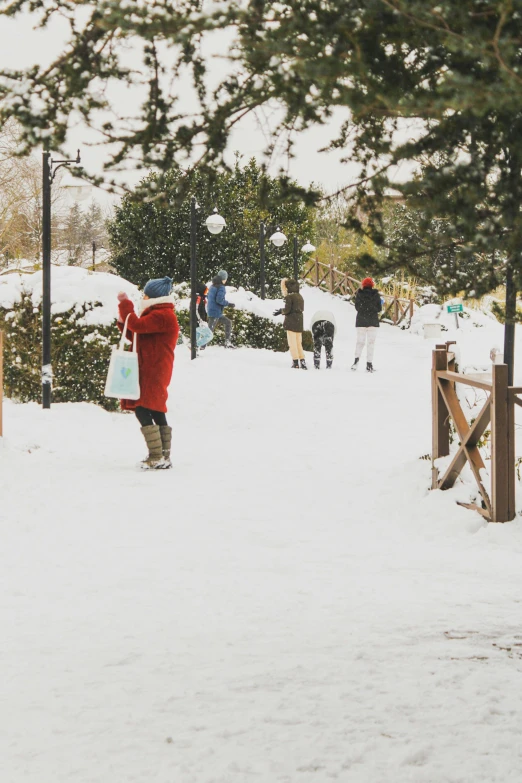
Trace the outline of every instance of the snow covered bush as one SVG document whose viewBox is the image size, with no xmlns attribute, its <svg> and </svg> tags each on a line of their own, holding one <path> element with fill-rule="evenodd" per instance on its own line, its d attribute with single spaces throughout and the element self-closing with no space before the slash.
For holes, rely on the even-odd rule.
<svg viewBox="0 0 522 783">
<path fill-rule="evenodd" d="M 226 309 L 226 315 L 233 321 L 233 341 L 236 346 L 264 349 L 280 352 L 288 351 L 286 332 L 281 325 L 269 319 L 244 310 L 236 309 Z M 177 313 L 181 335 L 188 337 L 190 333 L 189 313 L 188 309 L 179 309 Z M 224 329 L 217 327 L 212 345 L 223 345 L 225 341 Z M 303 345 L 305 351 L 313 351 L 312 337 L 310 332 L 303 332 Z"/>
<path fill-rule="evenodd" d="M 66 312 L 52 315 L 51 326 L 54 377 L 52 394 L 54 402 L 74 402 L 85 401 L 94 402 L 108 409 L 116 409 L 117 401 L 104 397 L 103 393 L 112 343 L 116 342 L 114 326 L 93 326 L 85 324 L 85 316 L 101 304 L 96 302 L 76 305 Z M 4 370 L 4 383 L 7 396 L 20 402 L 39 401 L 41 397 L 41 330 L 42 316 L 41 305 L 35 308 L 30 295 L 24 292 L 20 300 L 10 311 L 0 307 L 0 328 L 4 330 L 6 340 Z"/>
<path fill-rule="evenodd" d="M 117 310 L 116 292 L 123 289 L 135 300 L 138 296 L 135 287 L 117 276 L 70 267 L 52 267 L 52 301 L 51 332 L 53 377 L 52 398 L 54 402 L 94 402 L 109 410 L 117 409 L 118 401 L 104 397 L 104 388 L 112 344 L 120 337 L 115 325 Z M 10 274 L 0 277 L 0 327 L 5 333 L 4 366 L 4 388 L 7 396 L 20 402 L 41 401 L 42 306 L 41 302 L 42 280 L 41 272 L 29 275 Z"/>
<path fill-rule="evenodd" d="M 271 313 L 281 305 L 282 301 L 270 299 L 262 300 L 255 295 L 243 289 L 227 288 L 227 298 L 236 305 L 235 309 L 225 308 L 225 315 L 232 320 L 233 338 L 234 344 L 241 347 L 248 347 L 283 352 L 288 351 L 286 332 L 282 325 L 282 318 L 274 319 Z M 176 301 L 176 310 L 180 328 L 180 336 L 189 338 L 190 330 L 189 308 L 190 294 L 190 287 L 184 283 L 174 287 L 173 293 Z M 313 342 L 311 332 L 306 330 L 303 334 L 303 346 L 305 351 L 313 351 Z M 224 329 L 217 327 L 212 345 L 223 345 L 225 340 Z"/>
</svg>

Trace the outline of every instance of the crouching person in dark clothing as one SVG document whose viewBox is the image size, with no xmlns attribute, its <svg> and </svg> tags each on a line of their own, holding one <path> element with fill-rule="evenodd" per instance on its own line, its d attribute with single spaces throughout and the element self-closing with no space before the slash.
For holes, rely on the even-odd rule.
<svg viewBox="0 0 522 783">
<path fill-rule="evenodd" d="M 331 311 L 317 311 L 312 318 L 310 327 L 312 332 L 314 344 L 314 365 L 315 369 L 320 369 L 320 365 L 322 348 L 324 347 L 326 358 L 326 368 L 331 369 L 333 362 L 333 346 L 336 327 L 335 317 Z"/>
<path fill-rule="evenodd" d="M 208 287 L 202 283 L 198 283 L 196 287 L 197 297 L 197 311 L 199 320 L 206 323 L 208 319 L 206 309 L 207 303 Z"/>
<path fill-rule="evenodd" d="M 227 317 L 223 313 L 225 307 L 229 307 L 234 308 L 236 304 L 226 301 L 226 290 L 225 285 L 228 275 L 225 270 L 221 270 L 213 280 L 208 293 L 207 302 L 208 326 L 214 332 L 218 323 L 223 325 L 225 332 L 225 348 L 234 348 L 231 342 L 232 325 L 232 321 Z"/>
</svg>

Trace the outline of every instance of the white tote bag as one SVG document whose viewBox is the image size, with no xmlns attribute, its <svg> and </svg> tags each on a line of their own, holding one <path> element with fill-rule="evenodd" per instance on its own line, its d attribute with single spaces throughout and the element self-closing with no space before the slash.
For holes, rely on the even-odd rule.
<svg viewBox="0 0 522 783">
<path fill-rule="evenodd" d="M 140 395 L 138 356 L 136 349 L 136 333 L 134 333 L 132 345 L 132 349 L 129 351 L 124 350 L 125 338 L 129 316 L 127 316 L 124 326 L 119 344 L 113 347 L 109 367 L 105 388 L 105 396 L 120 399 L 135 400 L 139 399 Z"/>
</svg>

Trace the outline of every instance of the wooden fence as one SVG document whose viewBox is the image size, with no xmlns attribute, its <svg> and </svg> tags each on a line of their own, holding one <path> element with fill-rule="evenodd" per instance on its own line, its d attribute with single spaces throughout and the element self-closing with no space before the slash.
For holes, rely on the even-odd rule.
<svg viewBox="0 0 522 783">
<path fill-rule="evenodd" d="M 515 516 L 515 405 L 522 405 L 518 395 L 522 393 L 522 387 L 508 386 L 508 368 L 506 364 L 492 365 L 492 375 L 466 375 L 455 372 L 454 354 L 450 350 L 451 343 L 437 346 L 433 352 L 432 373 L 432 489 L 447 489 L 453 486 L 465 465 L 469 464 L 482 499 L 481 505 L 460 503 L 478 512 L 490 522 L 510 522 Z M 487 394 L 487 400 L 472 424 L 468 423 L 456 392 L 456 383 L 485 390 Z M 489 423 L 491 427 L 491 491 L 486 490 L 482 471 L 486 468 L 478 445 Z M 450 455 L 450 419 L 452 420 L 459 440 L 459 446 L 441 477 L 434 460 Z"/>
<path fill-rule="evenodd" d="M 303 278 L 308 280 L 317 287 L 323 288 L 333 294 L 348 295 L 354 295 L 361 286 L 361 281 L 351 277 L 333 266 L 322 263 L 316 258 L 305 267 Z M 406 319 L 411 319 L 414 311 L 414 298 L 406 299 L 384 292 L 380 292 L 385 302 L 381 318 L 390 318 L 394 325 L 398 325 Z"/>
</svg>

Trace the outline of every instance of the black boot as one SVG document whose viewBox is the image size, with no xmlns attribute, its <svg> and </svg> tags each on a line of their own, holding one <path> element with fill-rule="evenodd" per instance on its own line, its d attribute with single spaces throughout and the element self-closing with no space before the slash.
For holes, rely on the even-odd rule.
<svg viewBox="0 0 522 783">
<path fill-rule="evenodd" d="M 353 370 L 357 370 L 358 368 L 359 358 L 355 358 L 354 362 L 351 368 Z"/>
<path fill-rule="evenodd" d="M 333 360 L 327 360 L 326 367 L 326 369 L 330 369 L 332 368 L 332 364 Z"/>
<path fill-rule="evenodd" d="M 307 370 L 308 369 L 306 363 L 305 359 L 301 359 L 300 361 L 300 365 L 301 369 L 303 369 Z"/>
<path fill-rule="evenodd" d="M 297 369 L 299 368 L 299 361 L 297 360 L 293 360 L 292 364 L 292 368 Z"/>
<path fill-rule="evenodd" d="M 314 365 L 315 369 L 319 370 L 320 368 L 320 363 L 318 362 L 314 362 Z"/>
<path fill-rule="evenodd" d="M 367 372 L 374 372 L 374 370 L 372 362 L 367 362 L 366 368 Z"/>
</svg>

